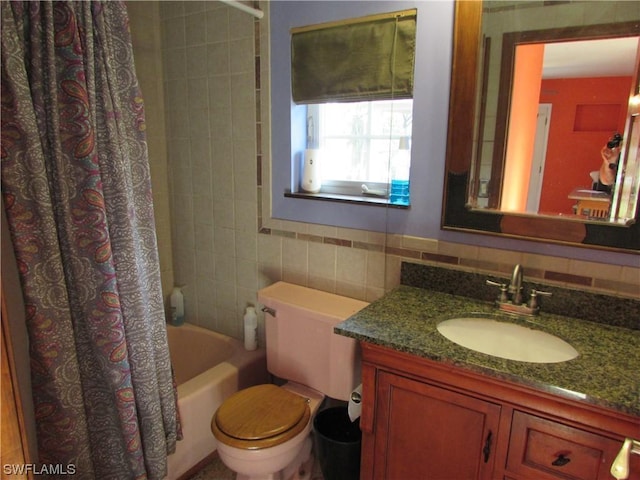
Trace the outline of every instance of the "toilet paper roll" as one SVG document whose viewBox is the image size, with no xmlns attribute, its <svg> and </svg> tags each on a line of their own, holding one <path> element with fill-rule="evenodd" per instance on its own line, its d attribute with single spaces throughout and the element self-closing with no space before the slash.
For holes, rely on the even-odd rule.
<svg viewBox="0 0 640 480">
<path fill-rule="evenodd" d="M 361 404 L 362 396 L 362 384 L 360 384 L 352 391 L 348 405 L 348 414 L 351 421 L 353 422 L 360 417 L 362 408 Z"/>
</svg>

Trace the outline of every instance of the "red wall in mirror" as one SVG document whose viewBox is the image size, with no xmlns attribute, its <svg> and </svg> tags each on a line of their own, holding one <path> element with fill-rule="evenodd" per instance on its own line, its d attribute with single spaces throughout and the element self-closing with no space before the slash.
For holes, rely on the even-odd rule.
<svg viewBox="0 0 640 480">
<path fill-rule="evenodd" d="M 590 172 L 599 169 L 601 163 L 600 150 L 615 131 L 623 132 L 631 81 L 631 77 L 602 77 L 595 78 L 555 79 L 543 80 L 540 98 L 540 103 L 552 103 L 552 111 L 544 178 L 540 204 L 540 212 L 571 213 L 575 201 L 566 197 L 576 187 L 591 188 Z M 591 108 L 579 108 L 584 105 Z"/>
</svg>

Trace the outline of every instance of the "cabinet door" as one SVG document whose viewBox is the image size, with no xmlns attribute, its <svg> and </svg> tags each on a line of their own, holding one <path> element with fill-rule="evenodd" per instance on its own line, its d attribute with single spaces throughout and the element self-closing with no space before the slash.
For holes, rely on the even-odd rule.
<svg viewBox="0 0 640 480">
<path fill-rule="evenodd" d="M 612 479 L 608 471 L 623 442 L 608 438 L 521 412 L 514 411 L 507 465 L 508 471 L 519 474 L 527 478 L 577 480 L 597 480 Z M 636 458 L 631 458 L 632 467 L 630 479 L 639 478 L 640 474 L 635 468 Z"/>
<path fill-rule="evenodd" d="M 386 372 L 379 372 L 376 399 L 376 418 L 374 448 L 374 477 L 387 480 L 433 480 L 487 479 L 491 478 L 495 461 L 494 449 L 498 433 L 500 406 L 489 402 Z"/>
</svg>

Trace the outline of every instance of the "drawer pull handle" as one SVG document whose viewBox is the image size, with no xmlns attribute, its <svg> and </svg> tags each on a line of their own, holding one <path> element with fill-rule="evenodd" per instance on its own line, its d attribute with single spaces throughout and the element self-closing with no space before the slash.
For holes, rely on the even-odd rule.
<svg viewBox="0 0 640 480">
<path fill-rule="evenodd" d="M 487 463 L 489 459 L 491 451 L 492 435 L 492 431 L 489 431 L 487 436 L 483 450 L 484 459 L 484 463 Z"/>
<path fill-rule="evenodd" d="M 631 454 L 635 454 L 640 455 L 640 441 L 629 438 L 626 438 L 620 451 L 616 457 L 610 469 L 611 475 L 618 480 L 623 480 L 629 478 L 629 462 Z"/>
<path fill-rule="evenodd" d="M 555 466 L 561 467 L 567 464 L 572 460 L 563 454 L 559 454 L 557 458 L 552 462 L 552 465 Z"/>
</svg>

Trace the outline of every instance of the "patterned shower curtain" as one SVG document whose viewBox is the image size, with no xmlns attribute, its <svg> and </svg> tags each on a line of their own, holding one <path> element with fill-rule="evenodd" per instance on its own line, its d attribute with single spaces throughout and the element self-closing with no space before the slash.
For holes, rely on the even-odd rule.
<svg viewBox="0 0 640 480">
<path fill-rule="evenodd" d="M 2 195 L 18 263 L 26 309 L 40 465 L 53 472 L 76 471 L 75 478 L 116 479 L 159 479 L 165 477 L 167 454 L 173 451 L 179 432 L 176 402 L 167 343 L 146 144 L 143 107 L 134 67 L 125 2 L 111 1 L 2 1 L 1 168 Z"/>
</svg>

